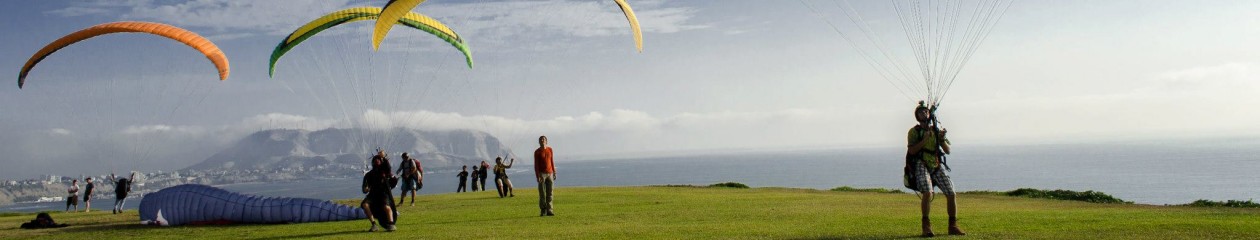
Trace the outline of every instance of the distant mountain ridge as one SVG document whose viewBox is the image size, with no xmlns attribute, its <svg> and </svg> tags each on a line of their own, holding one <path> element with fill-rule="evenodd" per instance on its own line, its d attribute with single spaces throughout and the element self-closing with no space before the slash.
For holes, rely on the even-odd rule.
<svg viewBox="0 0 1260 240">
<path fill-rule="evenodd" d="M 331 128 L 317 131 L 286 129 L 263 130 L 245 137 L 226 149 L 215 154 L 201 162 L 185 169 L 192 170 L 264 170 L 308 168 L 333 165 L 344 166 L 363 166 L 374 149 L 380 147 L 389 153 L 391 160 L 396 162 L 401 152 L 407 152 L 415 158 L 419 158 L 425 168 L 447 168 L 493 160 L 497 156 L 509 155 L 512 151 L 495 137 L 485 132 L 470 130 L 429 131 L 398 128 L 390 130 L 348 129 Z"/>
</svg>

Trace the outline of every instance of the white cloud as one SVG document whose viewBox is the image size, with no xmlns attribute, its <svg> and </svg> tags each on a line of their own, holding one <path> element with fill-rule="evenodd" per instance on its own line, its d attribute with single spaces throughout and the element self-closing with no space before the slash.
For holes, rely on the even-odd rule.
<svg viewBox="0 0 1260 240">
<path fill-rule="evenodd" d="M 1260 63 L 1226 63 L 1224 64 L 1192 67 L 1151 74 L 1143 80 L 1134 82 L 1128 90 L 1101 94 L 1080 94 L 1064 96 L 1047 96 L 1023 97 L 1016 95 L 970 102 L 952 102 L 948 113 L 954 113 L 953 126 L 966 131 L 971 137 L 996 141 L 1003 139 L 1025 139 L 1019 142 L 1131 139 L 1143 138 L 1154 139 L 1233 136 L 1260 134 L 1260 128 L 1250 120 L 1260 118 L 1260 113 L 1251 110 L 1249 106 L 1260 106 L 1260 99 L 1255 95 L 1260 89 Z"/>
<path fill-rule="evenodd" d="M 139 126 L 129 126 L 120 131 L 121 133 L 127 135 L 152 135 L 156 134 L 167 135 L 177 135 L 200 136 L 206 134 L 206 129 L 202 127 L 192 126 L 181 126 L 159 125 L 143 125 Z"/>
<path fill-rule="evenodd" d="M 476 39 L 479 43 L 478 48 L 497 48 L 501 45 L 515 44 L 529 40 L 550 39 L 557 35 L 583 37 L 626 36 L 631 34 L 630 28 L 620 8 L 610 1 L 545 0 L 547 1 L 517 1 L 451 4 L 443 4 L 421 5 L 416 11 L 430 15 L 446 23 L 468 39 Z M 706 25 L 689 23 L 698 11 L 692 8 L 667 6 L 665 1 L 638 1 L 632 3 L 644 33 L 672 33 L 711 27 Z M 531 43 L 533 47 L 544 49 L 558 47 L 551 45 L 539 45 Z"/>
<path fill-rule="evenodd" d="M 683 113 L 666 116 L 657 116 L 641 111 L 617 109 L 604 112 L 593 112 L 572 116 L 560 116 L 544 119 L 524 119 L 487 115 L 467 115 L 426 111 L 406 111 L 388 112 L 369 110 L 356 120 L 361 127 L 380 129 L 399 127 L 430 130 L 474 129 L 491 133 L 516 149 L 528 149 L 538 135 L 556 136 L 569 142 L 572 152 L 586 154 L 620 152 L 709 149 L 718 148 L 751 147 L 755 148 L 829 145 L 836 146 L 847 143 L 863 143 L 897 141 L 904 126 L 870 126 L 858 127 L 858 119 L 849 114 L 811 109 L 793 109 L 763 112 L 739 112 Z M 898 133 L 883 137 L 857 139 L 834 137 L 838 135 L 886 135 L 886 131 Z"/>
<path fill-rule="evenodd" d="M 61 128 L 54 128 L 49 130 L 49 134 L 56 136 L 66 136 L 71 135 L 74 133 L 72 131 L 67 129 Z"/>
<path fill-rule="evenodd" d="M 535 146 L 538 134 L 550 136 L 554 146 L 563 150 L 565 160 L 575 160 L 577 155 L 607 157 L 606 153 L 627 153 L 750 147 L 754 148 L 811 145 L 834 143 L 835 138 L 828 134 L 852 133 L 845 126 L 858 126 L 846 121 L 841 114 L 816 110 L 790 110 L 759 112 L 684 113 L 660 116 L 641 111 L 619 109 L 566 116 L 532 119 L 485 115 L 465 115 L 457 113 L 424 111 L 389 111 L 369 110 L 355 116 L 350 120 L 313 117 L 279 113 L 260 114 L 222 125 L 136 125 L 97 134 L 55 135 L 50 133 L 67 131 L 52 129 L 21 136 L 10 136 L 14 141 L 8 156 L 15 159 L 34 159 L 43 164 L 39 168 L 89 172 L 105 168 L 134 169 L 147 171 L 177 169 L 201 161 L 254 132 L 272 129 L 294 129 L 317 130 L 328 128 L 358 126 L 372 128 L 406 127 L 427 130 L 473 129 L 490 133 L 521 155 Z M 76 170 L 57 168 L 70 163 L 77 166 Z"/>
<path fill-rule="evenodd" d="M 293 129 L 316 130 L 323 129 L 335 126 L 340 121 L 328 119 L 319 119 L 310 117 L 279 113 L 269 113 L 251 117 L 244 119 L 235 125 L 227 127 L 223 129 L 230 129 L 236 132 L 247 131 L 245 134 L 255 131 L 270 129 Z"/>
<path fill-rule="evenodd" d="M 619 7 L 608 1 L 545 0 L 541 1 L 506 1 L 463 3 L 428 2 L 417 7 L 414 11 L 431 16 L 445 23 L 468 39 L 476 39 L 478 49 L 490 49 L 517 43 L 525 39 L 552 39 L 557 36 L 595 37 L 631 35 L 629 26 Z M 214 30 L 198 31 L 215 40 L 226 40 L 258 35 L 277 36 L 287 34 L 297 27 L 326 13 L 363 4 L 344 0 L 235 1 L 227 0 L 195 0 L 175 2 L 161 2 L 152 0 L 108 1 L 73 2 L 69 7 L 47 13 L 67 17 L 89 15 L 116 16 L 124 20 L 145 20 L 158 21 L 182 27 Z M 664 1 L 639 1 L 633 3 L 644 33 L 670 33 L 710 27 L 705 25 L 690 23 L 697 10 L 684 7 L 671 7 Z M 563 42 L 528 47 L 546 49 L 564 46 Z M 324 33 L 333 35 L 350 31 Z M 518 50 L 524 47 L 515 45 Z"/>
<path fill-rule="evenodd" d="M 66 8 L 50 11 L 47 13 L 64 17 L 71 17 L 91 15 L 103 15 L 112 12 L 108 9 L 104 8 L 97 8 L 78 6 L 72 6 Z"/>
<path fill-rule="evenodd" d="M 329 119 L 278 113 L 270 113 L 246 118 L 233 124 L 218 126 L 177 126 L 159 125 L 133 126 L 120 131 L 126 134 L 146 134 L 146 139 L 160 139 L 200 144 L 208 142 L 225 145 L 258 131 L 273 129 L 292 129 L 317 130 L 333 127 L 381 129 L 404 128 L 427 130 L 446 130 L 469 129 L 488 132 L 517 149 L 528 149 L 538 135 L 546 135 L 569 141 L 571 152 L 589 154 L 611 152 L 651 151 L 743 147 L 780 147 L 842 143 L 840 138 L 834 138 L 832 134 L 872 131 L 877 128 L 856 128 L 853 120 L 846 119 L 846 115 L 827 111 L 804 109 L 792 109 L 764 112 L 737 112 L 683 113 L 666 116 L 656 116 L 646 112 L 621 109 L 570 116 L 560 116 L 542 119 L 525 119 L 488 115 L 465 115 L 457 113 L 424 111 L 383 111 L 371 109 L 350 119 Z M 866 140 L 881 140 L 898 139 L 892 136 L 885 139 L 861 139 Z"/>
<path fill-rule="evenodd" d="M 1139 89 L 1144 92 L 1158 93 L 1181 94 L 1188 92 L 1201 92 L 1210 94 L 1231 93 L 1242 93 L 1253 94 L 1260 86 L 1260 63 L 1226 63 L 1220 65 L 1195 67 L 1186 69 L 1170 71 L 1158 74 L 1152 78 L 1152 85 Z"/>
<path fill-rule="evenodd" d="M 123 0 L 119 1 L 101 0 L 94 0 L 92 1 L 82 1 L 74 2 L 68 7 L 61 9 L 49 11 L 46 13 L 66 17 L 71 17 L 91 15 L 105 15 L 118 14 L 122 10 L 129 8 L 150 4 L 153 0 Z"/>
<path fill-rule="evenodd" d="M 286 34 L 294 28 L 325 13 L 347 7 L 350 0 L 306 0 L 260 1 L 198 0 L 175 2 L 161 2 L 152 0 L 108 1 L 103 0 L 71 3 L 69 7 L 48 12 L 55 15 L 68 16 L 99 15 L 116 16 L 121 20 L 152 20 L 183 27 L 209 29 L 213 29 L 209 36 L 222 35 L 217 39 L 230 39 L 259 34 L 280 35 Z"/>
</svg>

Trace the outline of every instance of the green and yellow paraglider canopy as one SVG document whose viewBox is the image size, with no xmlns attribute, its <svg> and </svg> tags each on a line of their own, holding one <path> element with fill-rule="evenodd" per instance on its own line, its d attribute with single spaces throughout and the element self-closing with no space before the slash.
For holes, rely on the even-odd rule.
<svg viewBox="0 0 1260 240">
<path fill-rule="evenodd" d="M 300 27 L 290 34 L 276 46 L 270 58 L 269 69 L 269 75 L 274 75 L 275 64 L 287 52 L 307 39 L 325 30 L 342 24 L 359 21 L 377 19 L 381 17 L 382 8 L 372 7 L 356 7 L 330 13 L 314 20 Z M 471 50 L 460 36 L 444 24 L 430 17 L 418 13 L 408 12 L 400 18 L 395 20 L 395 24 L 400 24 L 429 33 L 447 42 L 465 55 L 468 68 L 473 68 L 473 60 Z"/>
<path fill-rule="evenodd" d="M 396 22 L 402 19 L 406 19 L 406 15 L 410 15 L 409 11 L 425 1 L 426 0 L 389 0 L 381 11 L 380 16 L 374 28 L 372 41 L 373 49 L 376 50 L 383 41 Z M 631 6 L 624 0 L 613 0 L 622 11 L 630 25 L 637 50 L 643 52 L 642 34 L 639 22 Z"/>
</svg>

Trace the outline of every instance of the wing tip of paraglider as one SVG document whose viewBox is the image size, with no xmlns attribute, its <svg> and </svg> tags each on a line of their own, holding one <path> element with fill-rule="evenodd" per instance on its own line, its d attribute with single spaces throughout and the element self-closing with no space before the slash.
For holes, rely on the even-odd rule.
<svg viewBox="0 0 1260 240">
<path fill-rule="evenodd" d="M 382 24 L 382 23 L 379 17 L 374 25 L 372 37 L 372 47 L 373 51 L 379 51 L 379 46 L 383 39 L 384 39 L 385 35 L 392 25 Z M 382 15 L 385 11 L 385 9 L 389 7 L 388 4 L 392 4 L 393 0 L 389 3 L 387 3 L 386 7 L 382 9 Z"/>
<path fill-rule="evenodd" d="M 374 31 L 372 41 L 372 47 L 373 51 L 378 51 L 379 49 L 380 44 L 382 43 L 384 38 L 387 33 L 382 33 L 381 29 L 384 28 L 387 32 L 390 26 L 382 27 L 378 25 L 376 28 L 377 30 Z"/>
<path fill-rule="evenodd" d="M 22 89 L 24 85 L 26 74 L 24 71 L 22 74 L 21 72 L 18 81 L 18 85 L 19 89 Z"/>
</svg>

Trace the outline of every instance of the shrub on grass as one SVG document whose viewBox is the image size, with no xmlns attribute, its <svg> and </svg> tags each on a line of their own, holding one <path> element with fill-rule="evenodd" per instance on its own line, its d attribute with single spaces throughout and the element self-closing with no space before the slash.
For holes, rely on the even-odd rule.
<svg viewBox="0 0 1260 240">
<path fill-rule="evenodd" d="M 699 186 L 693 185 L 677 184 L 669 184 L 665 185 L 650 185 L 653 187 L 675 187 L 688 188 L 692 188 L 701 187 Z"/>
<path fill-rule="evenodd" d="M 969 191 L 959 192 L 959 194 L 967 194 L 986 195 L 1005 195 L 1008 193 L 1006 192 L 997 191 L 989 190 L 972 190 L 974 191 Z"/>
<path fill-rule="evenodd" d="M 1021 188 L 1005 193 L 1009 196 L 1019 196 L 1033 198 L 1040 198 L 1062 200 L 1082 201 L 1096 203 L 1132 203 L 1114 197 L 1101 192 L 1091 191 L 1086 191 L 1082 192 L 1067 190 L 1043 190 L 1027 188 Z"/>
<path fill-rule="evenodd" d="M 1252 200 L 1245 200 L 1247 201 L 1238 200 L 1216 201 L 1201 199 L 1193 202 L 1185 205 L 1185 206 L 1204 207 L 1221 207 L 1244 208 L 1260 208 L 1260 203 L 1253 202 Z"/>
<path fill-rule="evenodd" d="M 732 188 L 736 188 L 745 189 L 750 188 L 750 187 L 744 184 L 736 182 L 726 182 L 722 183 L 719 183 L 710 185 L 707 187 L 713 187 Z"/>
<path fill-rule="evenodd" d="M 834 188 L 829 191 L 849 192 L 864 192 L 885 193 L 905 193 L 900 190 L 880 188 L 856 188 L 848 186 L 842 186 Z"/>
</svg>

